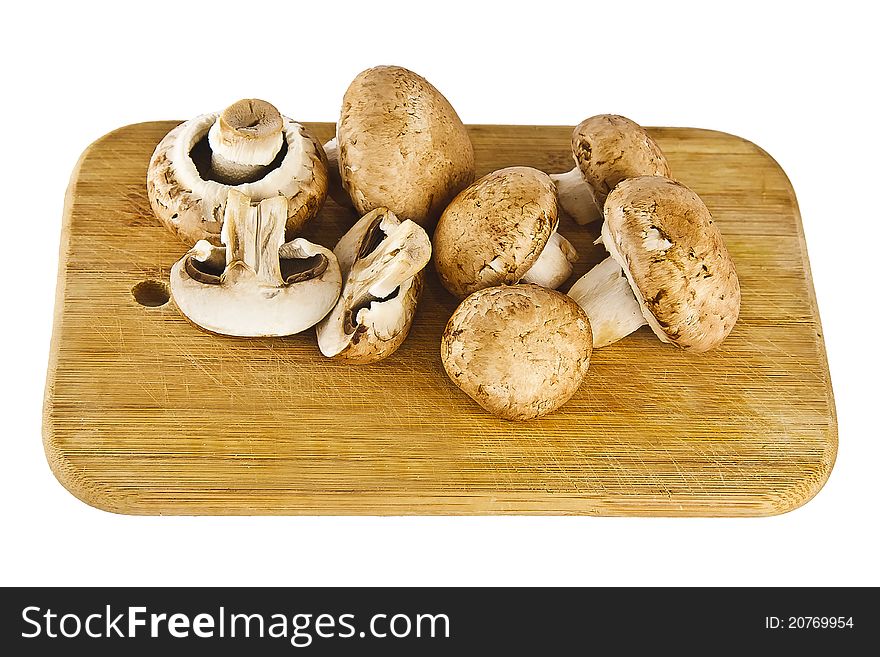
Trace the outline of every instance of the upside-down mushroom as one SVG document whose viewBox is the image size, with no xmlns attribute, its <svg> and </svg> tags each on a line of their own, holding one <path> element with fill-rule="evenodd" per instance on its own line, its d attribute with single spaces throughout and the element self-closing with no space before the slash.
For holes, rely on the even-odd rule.
<svg viewBox="0 0 880 657">
<path fill-rule="evenodd" d="M 326 197 L 328 182 L 326 159 L 322 148 L 302 125 L 280 114 L 274 106 L 262 100 L 244 99 L 233 104 L 220 113 L 206 114 L 186 121 L 169 132 L 158 144 L 150 161 L 147 176 L 147 192 L 153 212 L 167 228 L 189 245 L 204 240 L 219 246 L 227 193 L 231 190 L 239 191 L 256 202 L 279 195 L 286 200 L 286 237 L 293 238 L 306 222 L 317 214 Z"/>
</svg>

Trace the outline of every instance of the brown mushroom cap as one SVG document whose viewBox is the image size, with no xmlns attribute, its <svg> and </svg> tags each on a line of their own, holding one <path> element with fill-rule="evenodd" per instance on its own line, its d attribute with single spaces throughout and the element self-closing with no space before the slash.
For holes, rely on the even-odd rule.
<svg viewBox="0 0 880 657">
<path fill-rule="evenodd" d="M 286 224 L 286 238 L 291 239 L 299 233 L 305 223 L 317 214 L 325 201 L 328 185 L 326 157 L 320 144 L 303 126 L 286 117 L 282 117 L 284 148 L 267 172 L 255 180 L 235 185 L 226 184 L 211 172 L 211 151 L 208 142 L 208 132 L 221 114 L 215 113 L 196 117 L 172 129 L 158 144 L 150 161 L 147 174 L 147 192 L 153 212 L 168 229 L 190 246 L 203 239 L 216 246 L 221 244 L 220 234 L 228 191 L 233 188 L 257 201 L 279 195 L 288 199 L 288 216 Z"/>
<path fill-rule="evenodd" d="M 474 180 L 474 151 L 465 127 L 447 99 L 425 79 L 403 67 L 381 66 L 362 71 L 352 82 L 345 93 L 337 132 L 340 174 L 345 188 L 358 212 L 363 215 L 378 207 L 386 206 L 403 221 L 409 219 L 425 227 L 432 225 L 451 198 Z"/>
<path fill-rule="evenodd" d="M 458 387 L 489 412 L 509 420 L 526 420 L 549 413 L 568 401 L 579 387 L 587 371 L 592 350 L 592 339 L 589 321 L 580 306 L 564 294 L 532 284 L 519 284 L 481 290 L 467 297 L 454 312 L 445 329 L 441 344 L 441 356 L 446 373 Z"/>
<path fill-rule="evenodd" d="M 624 269 L 648 323 L 661 340 L 698 353 L 718 345 L 730 332 L 739 316 L 740 288 L 734 264 L 707 207 L 695 193 L 680 183 L 659 176 L 643 176 L 622 181 L 609 195 L 605 204 L 602 239 L 612 256 Z"/>
<path fill-rule="evenodd" d="M 574 129 L 571 141 L 574 158 L 584 178 L 592 187 L 600 208 L 606 197 L 619 182 L 631 177 L 656 175 L 668 177 L 670 173 L 666 158 L 657 144 L 640 125 L 622 116 L 605 114 L 592 117 L 583 121 Z"/>
<path fill-rule="evenodd" d="M 433 239 L 435 267 L 442 283 L 451 293 L 461 298 L 483 288 L 517 283 L 537 260 L 558 224 L 555 185 L 547 174 L 529 167 L 511 167 L 492 172 L 477 181 L 458 194 L 446 208 L 437 224 Z"/>
</svg>

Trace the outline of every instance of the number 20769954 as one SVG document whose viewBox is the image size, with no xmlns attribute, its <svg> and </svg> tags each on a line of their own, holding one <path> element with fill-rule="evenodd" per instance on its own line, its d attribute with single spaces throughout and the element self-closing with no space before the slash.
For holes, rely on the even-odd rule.
<svg viewBox="0 0 880 657">
<path fill-rule="evenodd" d="M 785 617 L 771 616 L 765 616 L 765 629 L 808 629 L 812 630 L 825 629 L 854 629 L 854 623 L 853 617 L 848 616 L 789 616 Z"/>
</svg>

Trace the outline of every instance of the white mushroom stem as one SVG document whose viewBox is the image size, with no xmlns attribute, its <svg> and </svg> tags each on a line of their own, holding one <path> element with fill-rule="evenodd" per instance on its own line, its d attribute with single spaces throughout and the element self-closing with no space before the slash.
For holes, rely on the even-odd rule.
<svg viewBox="0 0 880 657">
<path fill-rule="evenodd" d="M 283 119 L 275 107 L 264 101 L 253 99 L 245 99 L 237 102 L 225 109 L 210 128 L 208 138 L 211 151 L 211 164 L 214 177 L 223 183 L 232 185 L 253 181 L 263 175 L 279 153 L 283 143 Z"/>
<path fill-rule="evenodd" d="M 537 260 L 521 279 L 523 282 L 532 283 L 551 289 L 555 289 L 562 285 L 570 277 L 573 270 L 572 266 L 578 259 L 577 251 L 569 241 L 558 233 L 554 231 Z"/>
<path fill-rule="evenodd" d="M 594 191 L 590 184 L 585 181 L 577 165 L 569 172 L 562 174 L 552 174 L 550 177 L 556 185 L 559 203 L 564 211 L 580 225 L 585 225 L 602 218 L 602 208 L 596 199 Z"/>
<path fill-rule="evenodd" d="M 638 301 L 622 268 L 610 255 L 579 279 L 567 293 L 584 309 L 589 318 L 592 330 L 594 348 L 606 346 L 621 339 L 647 323 Z"/>
<path fill-rule="evenodd" d="M 326 142 L 323 147 L 328 160 L 328 168 L 331 178 L 335 175 L 336 179 L 339 180 L 338 145 L 337 137 L 334 138 Z"/>
<path fill-rule="evenodd" d="M 284 239 L 287 210 L 287 200 L 282 195 L 263 200 L 257 205 L 251 205 L 249 197 L 234 190 L 230 190 L 227 201 L 221 238 L 227 249 L 227 276 L 252 275 L 258 283 L 271 287 L 281 287 L 285 285 L 280 266 L 280 254 Z"/>
</svg>

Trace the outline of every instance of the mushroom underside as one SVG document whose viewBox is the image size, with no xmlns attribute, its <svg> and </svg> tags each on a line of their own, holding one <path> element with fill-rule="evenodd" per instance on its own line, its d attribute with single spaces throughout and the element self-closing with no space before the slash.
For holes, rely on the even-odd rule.
<svg viewBox="0 0 880 657">
<path fill-rule="evenodd" d="M 194 323 L 212 332 L 243 337 L 261 337 L 291 335 L 312 326 L 328 313 L 335 303 L 341 286 L 341 276 L 335 256 L 328 250 L 300 238 L 284 243 L 287 202 L 282 196 L 266 199 L 253 206 L 245 195 L 231 189 L 227 200 L 222 238 L 225 247 L 216 247 L 202 240 L 171 268 L 171 293 L 181 312 Z"/>
<path fill-rule="evenodd" d="M 290 147 L 287 140 L 282 140 L 274 157 L 265 165 L 242 166 L 241 168 L 235 169 L 238 173 L 232 176 L 215 166 L 216 157 L 209 142 L 209 130 L 190 149 L 189 156 L 202 180 L 215 182 L 232 187 L 248 183 L 253 184 L 263 179 L 273 171 L 278 169 L 287 156 Z"/>
<path fill-rule="evenodd" d="M 590 318 L 596 348 L 607 346 L 622 339 L 642 326 L 647 324 L 661 341 L 669 343 L 670 339 L 648 307 L 638 285 L 634 280 L 626 259 L 620 252 L 606 222 L 602 224 L 601 234 L 596 243 L 602 243 L 610 255 L 579 279 L 569 291 L 569 295 L 576 300 Z M 660 252 L 671 246 L 655 236 L 648 236 L 644 243 L 645 248 Z"/>
<path fill-rule="evenodd" d="M 221 245 L 220 234 L 228 191 L 233 189 L 250 197 L 254 202 L 280 195 L 288 201 L 286 232 L 291 239 L 323 204 L 327 188 L 327 173 L 320 147 L 301 125 L 283 116 L 283 140 L 274 159 L 265 167 L 234 185 L 224 183 L 211 167 L 212 153 L 209 141 L 209 131 L 217 122 L 218 114 L 206 114 L 183 123 L 168 133 L 158 145 L 150 161 L 147 178 L 147 191 L 153 211 L 166 227 L 190 245 L 203 238 L 215 245 Z"/>
</svg>

